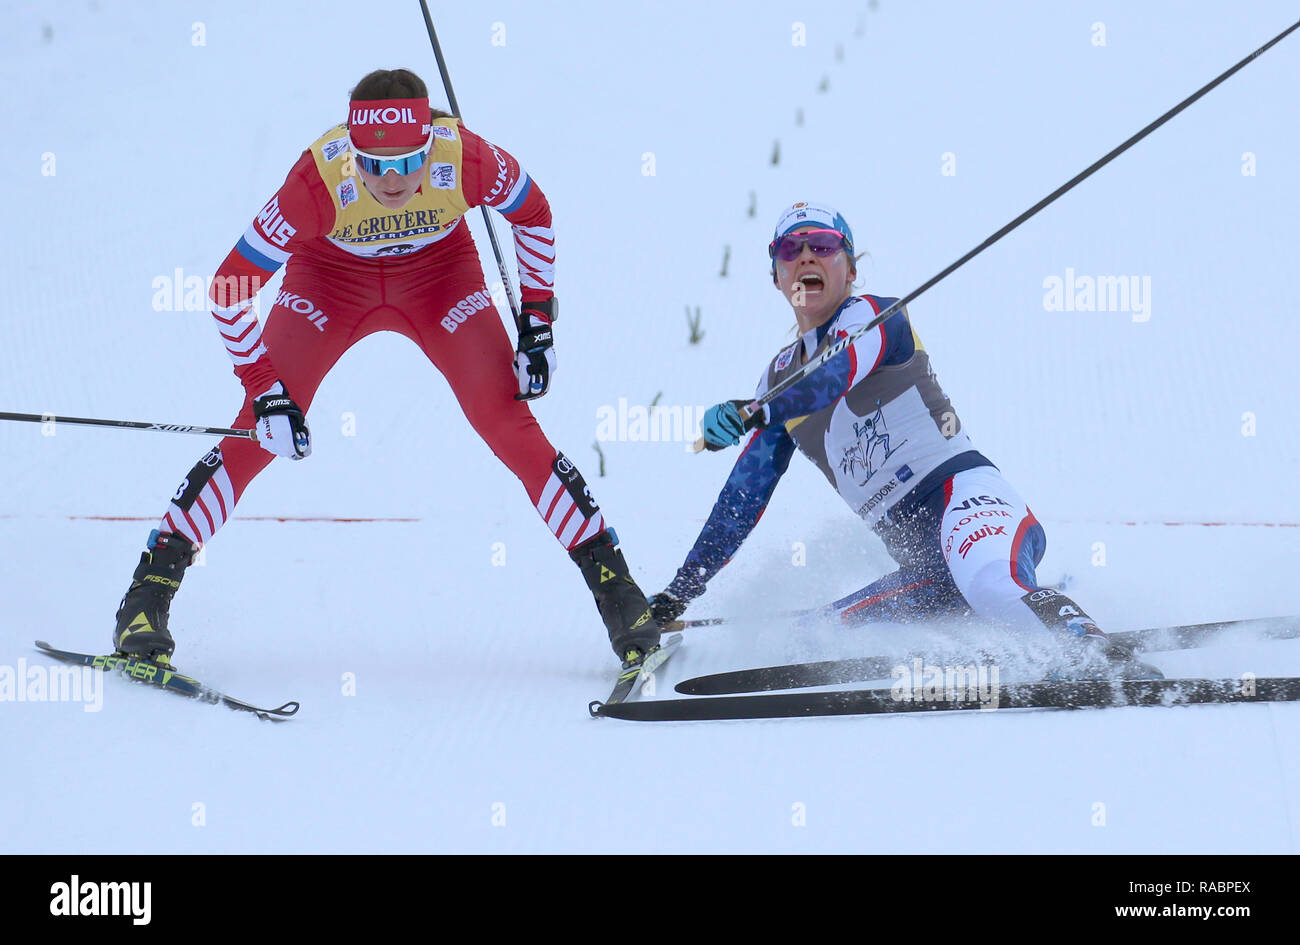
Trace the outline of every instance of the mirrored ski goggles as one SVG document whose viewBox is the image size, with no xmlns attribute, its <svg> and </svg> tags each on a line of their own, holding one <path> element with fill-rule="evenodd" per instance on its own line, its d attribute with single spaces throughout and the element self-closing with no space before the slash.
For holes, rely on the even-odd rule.
<svg viewBox="0 0 1300 945">
<path fill-rule="evenodd" d="M 420 169 L 428 159 L 432 137 L 420 147 L 407 153 L 389 156 L 378 156 L 359 150 L 355 145 L 351 146 L 355 161 L 359 168 L 369 174 L 381 176 L 394 169 L 400 175 L 405 175 Z"/>
<path fill-rule="evenodd" d="M 833 229 L 823 228 L 785 235 L 773 241 L 769 246 L 769 257 L 787 262 L 792 261 L 800 255 L 804 245 L 808 246 L 817 257 L 828 257 L 843 249 L 847 249 L 847 241 L 842 233 Z"/>
</svg>

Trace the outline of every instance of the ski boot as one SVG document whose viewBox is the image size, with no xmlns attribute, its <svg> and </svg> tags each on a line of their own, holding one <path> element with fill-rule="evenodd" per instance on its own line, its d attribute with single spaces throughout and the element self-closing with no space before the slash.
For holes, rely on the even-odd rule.
<svg viewBox="0 0 1300 945">
<path fill-rule="evenodd" d="M 1135 648 L 1129 645 L 1117 644 L 1070 598 L 1052 588 L 1037 588 L 1020 598 L 1048 628 L 1065 636 L 1066 663 L 1047 677 L 1051 680 L 1078 680 L 1103 678 L 1124 680 L 1163 679 L 1163 674 L 1156 668 L 1137 659 Z"/>
<path fill-rule="evenodd" d="M 161 534 L 156 530 L 151 533 L 148 549 L 142 553 L 140 562 L 133 575 L 133 580 L 117 611 L 113 642 L 116 653 L 164 664 L 168 663 L 176 645 L 168 629 L 169 606 L 188 566 L 192 563 L 197 548 L 183 536 L 175 533 Z"/>
<path fill-rule="evenodd" d="M 1132 644 L 1116 643 L 1088 617 L 1071 620 L 1064 629 L 1077 644 L 1070 666 L 1056 678 L 1071 679 L 1106 678 L 1120 680 L 1153 680 L 1166 678 L 1157 668 L 1136 658 L 1136 649 Z"/>
<path fill-rule="evenodd" d="M 659 644 L 660 628 L 652 618 L 649 605 L 644 595 L 631 576 L 621 551 L 616 546 L 617 538 L 612 529 L 607 529 L 573 550 L 569 554 L 579 567 L 596 603 L 615 653 L 623 662 L 624 671 L 638 665 Z"/>
<path fill-rule="evenodd" d="M 1105 642 L 1102 653 L 1108 664 L 1110 677 L 1123 680 L 1157 680 L 1165 678 L 1164 674 L 1154 666 L 1137 658 L 1137 649 L 1133 644 L 1116 642 L 1102 632 Z"/>
</svg>

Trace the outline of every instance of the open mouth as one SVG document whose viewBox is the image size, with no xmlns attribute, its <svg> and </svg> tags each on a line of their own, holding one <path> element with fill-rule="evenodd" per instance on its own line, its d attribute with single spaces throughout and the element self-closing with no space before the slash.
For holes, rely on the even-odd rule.
<svg viewBox="0 0 1300 945">
<path fill-rule="evenodd" d="M 798 278 L 798 284 L 802 286 L 806 291 L 822 291 L 824 288 L 824 281 L 821 276 L 813 273 L 805 273 Z"/>
</svg>

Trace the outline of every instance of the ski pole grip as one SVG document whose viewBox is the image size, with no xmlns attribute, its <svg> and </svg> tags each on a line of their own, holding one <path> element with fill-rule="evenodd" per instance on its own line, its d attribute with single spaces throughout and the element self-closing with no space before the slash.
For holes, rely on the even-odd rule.
<svg viewBox="0 0 1300 945">
<path fill-rule="evenodd" d="M 739 415 L 743 423 L 747 423 L 749 419 L 753 416 L 756 410 L 752 409 L 756 407 L 761 409 L 761 406 L 757 400 L 739 408 Z M 701 436 L 690 446 L 690 452 L 695 453 L 700 453 L 706 449 L 706 444 L 705 439 Z"/>
</svg>

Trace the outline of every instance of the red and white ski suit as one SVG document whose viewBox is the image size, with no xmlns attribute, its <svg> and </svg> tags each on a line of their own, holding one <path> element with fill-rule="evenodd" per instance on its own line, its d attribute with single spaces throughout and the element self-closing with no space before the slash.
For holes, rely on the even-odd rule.
<svg viewBox="0 0 1300 945">
<path fill-rule="evenodd" d="M 487 290 L 473 240 L 462 217 L 472 207 L 487 204 L 511 222 L 524 303 L 552 297 L 554 256 L 550 209 L 544 194 L 510 154 L 474 134 L 453 118 L 434 120 L 434 143 L 419 192 L 400 210 L 386 209 L 370 195 L 352 166 L 345 125 L 330 130 L 307 149 L 220 267 L 210 293 L 217 327 L 247 394 L 233 426 L 250 429 L 254 422 L 252 400 L 278 380 L 306 412 L 322 379 L 349 347 L 372 332 L 393 330 L 413 340 L 444 376 L 472 426 L 523 484 L 532 504 L 568 550 L 600 533 L 606 526 L 577 469 L 548 442 L 526 403 L 515 400 L 514 348 Z M 228 520 L 248 484 L 274 457 L 250 439 L 229 437 L 200 459 L 176 492 L 158 530 L 181 533 L 201 546 Z M 254 302 L 259 289 L 285 264 L 284 284 L 264 321 L 258 321 Z"/>
</svg>

